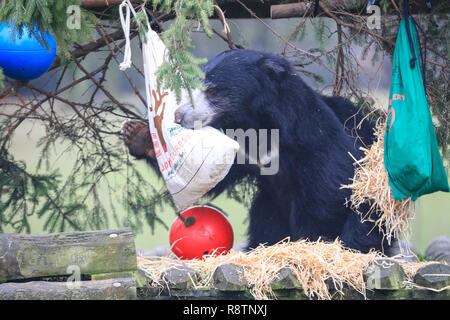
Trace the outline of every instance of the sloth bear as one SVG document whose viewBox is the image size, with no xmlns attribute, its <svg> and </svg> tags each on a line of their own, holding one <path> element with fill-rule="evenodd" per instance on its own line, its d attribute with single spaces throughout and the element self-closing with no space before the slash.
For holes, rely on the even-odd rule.
<svg viewBox="0 0 450 320">
<path fill-rule="evenodd" d="M 288 237 L 293 241 L 301 239 L 332 241 L 339 237 L 344 246 L 366 253 L 371 249 L 382 250 L 388 248 L 382 235 L 372 222 L 361 222 L 361 218 L 345 204 L 352 192 L 348 189 L 340 189 L 341 184 L 347 184 L 354 173 L 353 161 L 349 153 L 359 159 L 362 155 L 359 149 L 361 145 L 369 146 L 373 141 L 373 124 L 363 118 L 351 102 L 341 97 L 329 97 L 318 94 L 302 81 L 286 59 L 268 53 L 238 49 L 224 52 L 204 65 L 205 78 L 204 82 L 205 90 L 194 94 L 194 108 L 189 104 L 180 106 L 175 113 L 175 120 L 184 127 L 193 128 L 195 122 L 221 129 L 279 129 L 278 156 L 279 165 L 277 173 L 272 175 L 260 175 L 260 164 L 233 164 L 227 176 L 207 194 L 215 196 L 247 177 L 254 179 L 257 189 L 249 214 L 249 248 L 255 248 L 261 243 L 272 245 Z M 146 158 L 158 171 L 147 123 L 140 121 L 128 121 L 123 126 L 124 141 L 132 155 L 138 158 Z"/>
</svg>

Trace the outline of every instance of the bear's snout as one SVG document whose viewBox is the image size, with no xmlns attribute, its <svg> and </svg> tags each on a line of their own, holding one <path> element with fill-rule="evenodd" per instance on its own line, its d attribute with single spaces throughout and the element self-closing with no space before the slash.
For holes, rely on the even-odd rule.
<svg viewBox="0 0 450 320">
<path fill-rule="evenodd" d="M 174 114 L 174 119 L 175 123 L 180 124 L 181 126 L 184 116 L 184 114 L 181 109 L 183 107 L 178 107 L 180 108 L 177 108 Z"/>
<path fill-rule="evenodd" d="M 214 110 L 212 109 L 208 100 L 202 91 L 198 90 L 193 93 L 194 106 L 189 102 L 183 104 L 176 109 L 174 115 L 174 119 L 175 123 L 179 124 L 183 127 L 189 129 L 200 128 L 208 125 L 212 118 L 214 114 Z"/>
</svg>

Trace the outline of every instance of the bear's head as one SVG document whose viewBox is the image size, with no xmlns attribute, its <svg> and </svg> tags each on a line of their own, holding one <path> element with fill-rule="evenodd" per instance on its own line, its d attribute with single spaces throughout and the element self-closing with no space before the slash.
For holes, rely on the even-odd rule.
<svg viewBox="0 0 450 320">
<path fill-rule="evenodd" d="M 285 59 L 266 53 L 249 50 L 230 50 L 219 55 L 207 63 L 203 68 L 205 75 L 204 83 L 205 91 L 197 90 L 193 93 L 194 108 L 190 102 L 182 105 L 175 111 L 175 121 L 186 128 L 197 128 L 205 126 L 212 126 L 218 129 L 268 129 L 273 128 L 276 122 L 271 121 L 278 111 L 277 106 L 279 102 L 280 90 L 284 79 L 294 74 L 291 66 Z"/>
</svg>

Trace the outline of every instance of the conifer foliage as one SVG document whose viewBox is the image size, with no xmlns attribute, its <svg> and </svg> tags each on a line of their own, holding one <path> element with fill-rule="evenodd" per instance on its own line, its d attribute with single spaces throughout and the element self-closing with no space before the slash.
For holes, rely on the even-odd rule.
<svg viewBox="0 0 450 320">
<path fill-rule="evenodd" d="M 212 31 L 209 25 L 208 19 L 214 12 L 212 0 L 199 1 L 195 0 L 157 0 L 152 3 L 159 10 L 166 13 L 175 12 L 175 19 L 172 26 L 162 34 L 162 38 L 169 50 L 169 60 L 161 66 L 158 72 L 159 83 L 164 87 L 174 89 L 179 102 L 182 88 L 186 88 L 192 102 L 192 90 L 196 88 L 202 88 L 200 80 L 205 77 L 199 66 L 199 64 L 205 63 L 206 59 L 198 59 L 188 50 L 194 47 L 191 42 L 191 20 L 198 21 L 198 28 L 201 26 L 208 36 L 212 36 Z"/>
</svg>

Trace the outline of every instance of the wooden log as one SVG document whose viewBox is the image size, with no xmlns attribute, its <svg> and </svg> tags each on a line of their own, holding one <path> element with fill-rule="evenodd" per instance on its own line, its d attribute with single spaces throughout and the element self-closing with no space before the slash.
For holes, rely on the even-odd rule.
<svg viewBox="0 0 450 320">
<path fill-rule="evenodd" d="M 286 4 L 274 5 L 270 6 L 270 19 L 277 19 L 297 17 L 307 16 L 311 16 L 314 10 L 314 2 L 300 2 L 296 3 Z"/>
<path fill-rule="evenodd" d="M 293 10 L 298 10 L 296 15 L 289 12 L 288 7 L 283 8 L 280 4 L 281 0 L 245 0 L 245 4 L 260 18 L 269 18 L 276 19 L 294 17 L 302 17 L 306 11 L 307 7 L 314 6 L 314 0 L 298 2 L 300 0 L 291 0 L 283 2 L 290 2 L 285 6 L 292 6 Z M 367 4 L 367 0 L 319 0 L 327 5 L 330 9 L 337 8 L 336 4 L 344 4 L 340 7 L 346 11 L 365 14 L 364 6 Z M 249 18 L 248 12 L 243 9 L 241 5 L 235 2 L 227 0 L 217 0 L 217 2 L 225 13 L 227 18 L 239 19 L 240 18 Z M 111 6 L 116 6 L 121 4 L 123 0 L 81 0 L 81 6 L 87 9 L 96 10 Z M 426 2 L 422 0 L 410 0 L 412 13 L 427 13 Z M 450 7 L 444 5 L 439 12 L 450 12 Z M 131 0 L 132 3 L 138 4 L 144 2 L 141 0 Z M 361 6 L 355 6 L 354 2 L 360 2 Z M 311 16 L 313 11 L 311 9 L 307 16 Z M 217 14 L 210 19 L 218 19 Z M 396 0 L 397 5 L 402 3 Z M 432 5 L 435 5 L 433 1 Z"/>
<path fill-rule="evenodd" d="M 291 3 L 286 4 L 272 5 L 270 8 L 270 15 L 271 19 L 278 19 L 296 17 L 310 17 L 314 14 L 315 1 L 307 1 L 303 2 Z M 367 1 L 357 0 L 320 0 L 322 4 L 326 6 L 328 9 L 333 10 L 337 8 L 344 8 L 348 11 L 363 7 L 363 4 L 368 2 Z M 318 10 L 318 14 L 323 12 L 319 6 Z"/>
<path fill-rule="evenodd" d="M 121 4 L 123 0 L 81 0 L 81 3 L 82 7 L 87 8 L 100 8 L 115 5 L 119 5 Z M 248 0 L 245 2 L 253 2 L 251 3 L 263 2 L 260 0 Z M 141 3 L 144 1 L 140 0 L 131 0 L 132 3 Z M 219 4 L 222 4 L 222 2 L 229 2 L 228 0 L 226 1 L 222 1 L 218 0 Z M 265 2 L 271 2 L 269 1 L 265 0 L 267 1 Z"/>
<path fill-rule="evenodd" d="M 123 229 L 81 232 L 71 232 L 36 235 L 12 234 L 0 234 L 0 283 L 7 281 L 18 279 L 35 278 L 49 276 L 71 275 L 77 272 L 81 274 L 94 274 L 127 271 L 137 271 L 136 252 L 133 235 L 130 228 Z"/>
<path fill-rule="evenodd" d="M 136 299 L 136 283 L 135 278 L 120 278 L 118 279 L 113 279 L 93 281 L 80 281 L 78 286 L 73 286 L 74 283 L 60 282 L 33 281 L 24 283 L 8 283 L 0 284 L 0 300 L 131 300 Z"/>
<path fill-rule="evenodd" d="M 270 7 L 270 19 L 277 19 L 299 17 L 309 17 L 313 16 L 315 3 L 315 0 L 281 4 L 276 4 L 272 3 Z M 320 0 L 321 5 L 325 6 L 329 11 L 339 11 L 352 12 L 359 15 L 370 15 L 374 12 L 366 12 L 367 0 Z M 410 0 L 410 7 L 412 14 L 428 14 L 428 8 L 426 5 L 426 1 L 418 0 Z M 439 12 L 449 12 L 450 6 L 442 5 L 438 3 L 433 3 L 434 10 L 439 10 Z M 391 4 L 389 14 L 397 14 L 396 10 Z M 323 12 L 319 6 L 317 14 L 323 14 Z M 401 11 L 401 1 L 396 1 Z M 229 15 L 227 17 L 231 18 Z"/>
<path fill-rule="evenodd" d="M 92 274 L 91 276 L 91 280 L 104 280 L 108 279 L 127 278 L 134 278 L 136 274 L 136 272 L 129 271 L 125 271 L 123 272 L 104 273 L 100 274 Z"/>
</svg>

